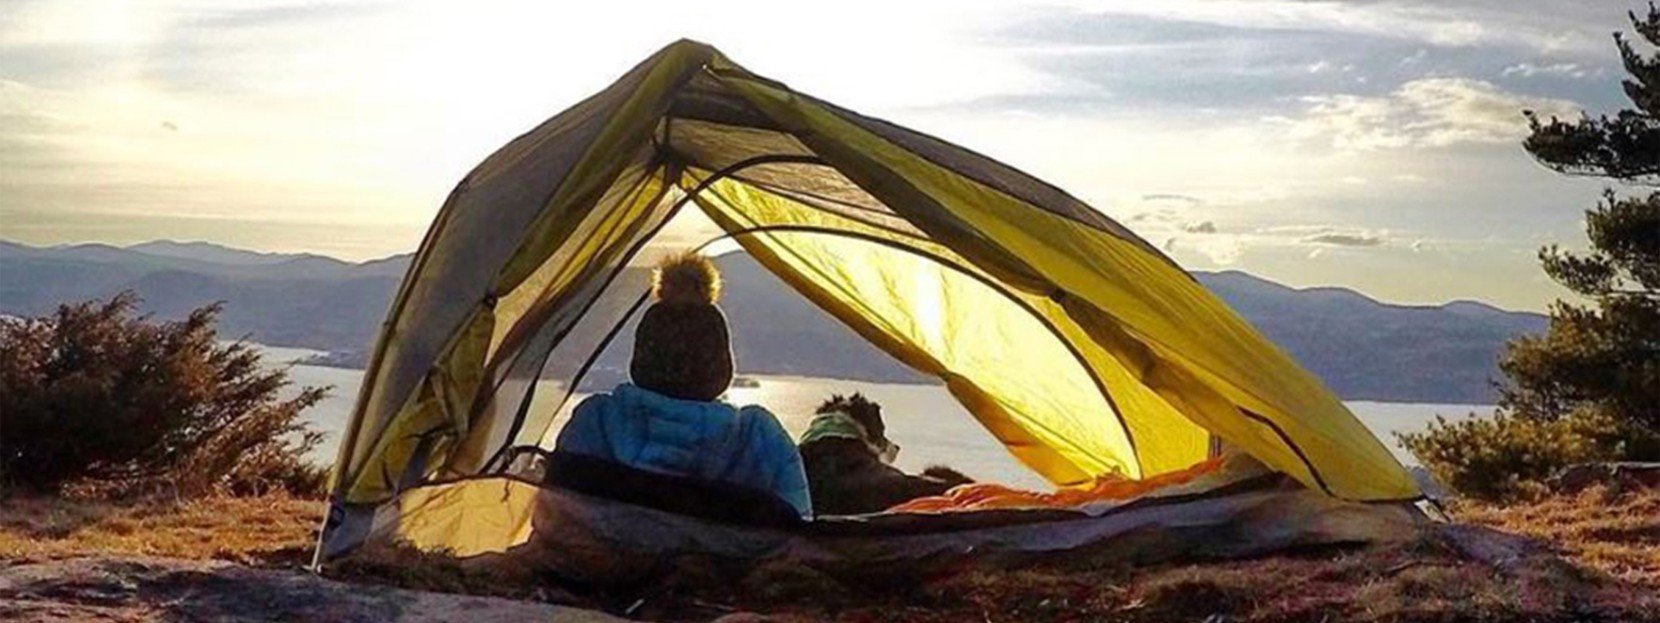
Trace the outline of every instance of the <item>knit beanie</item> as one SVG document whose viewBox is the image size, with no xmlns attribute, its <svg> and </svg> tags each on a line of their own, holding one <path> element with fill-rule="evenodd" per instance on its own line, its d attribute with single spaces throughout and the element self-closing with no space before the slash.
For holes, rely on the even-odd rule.
<svg viewBox="0 0 1660 623">
<path fill-rule="evenodd" d="M 734 364 L 726 318 L 715 304 L 719 294 L 720 278 L 718 270 L 709 259 L 695 253 L 688 252 L 667 257 L 655 270 L 653 288 L 656 301 L 646 310 L 636 330 L 630 375 L 636 386 L 676 399 L 703 401 L 712 401 L 724 393 L 733 379 Z"/>
</svg>

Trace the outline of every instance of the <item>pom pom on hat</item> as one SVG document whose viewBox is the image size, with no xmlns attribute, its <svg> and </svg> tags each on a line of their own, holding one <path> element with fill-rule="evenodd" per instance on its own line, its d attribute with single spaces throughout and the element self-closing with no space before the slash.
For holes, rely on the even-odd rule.
<svg viewBox="0 0 1660 623">
<path fill-rule="evenodd" d="M 692 250 L 667 256 L 659 264 L 653 274 L 653 291 L 659 301 L 674 304 L 714 304 L 718 299 L 721 286 L 721 279 L 719 271 L 710 259 Z"/>
</svg>

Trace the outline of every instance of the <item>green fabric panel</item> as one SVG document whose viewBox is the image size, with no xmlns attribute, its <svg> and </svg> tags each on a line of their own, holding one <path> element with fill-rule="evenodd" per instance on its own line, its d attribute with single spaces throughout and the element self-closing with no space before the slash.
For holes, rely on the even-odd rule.
<svg viewBox="0 0 1660 623">
<path fill-rule="evenodd" d="M 545 209 L 544 214 L 526 233 L 522 246 L 503 268 L 494 291 L 505 292 L 514 288 L 548 256 L 554 247 L 566 240 L 581 216 L 612 183 L 628 161 L 616 155 L 630 153 L 648 142 L 671 103 L 676 90 L 714 54 L 713 49 L 700 45 L 676 45 L 666 50 L 664 58 L 650 73 L 635 95 L 620 109 L 608 127 L 590 148 L 588 154 L 575 168 Z"/>
<path fill-rule="evenodd" d="M 713 50 L 700 44 L 687 43 L 668 47 L 637 90 L 615 114 L 584 156 L 575 166 L 522 239 L 524 243 L 501 269 L 492 292 L 508 292 L 534 271 L 565 240 L 630 160 L 615 155 L 632 152 L 648 142 L 677 87 L 702 66 Z M 476 313 L 463 324 L 422 383 L 442 391 L 433 393 L 450 396 L 444 402 L 452 408 L 460 404 L 459 414 L 468 414 L 477 395 L 485 364 L 495 358 L 487 351 L 496 330 L 494 314 Z M 357 469 L 342 482 L 350 502 L 378 501 L 386 495 L 369 477 L 371 473 L 389 471 L 388 459 L 406 457 L 407 436 L 385 439 L 385 432 L 409 430 L 431 422 L 458 418 L 450 432 L 463 436 L 467 429 L 465 418 L 429 412 L 437 403 L 417 398 L 423 393 L 418 389 L 389 420 L 380 437 L 373 440 L 353 439 L 353 444 L 371 443 L 372 449 Z M 573 258 L 573 263 L 583 263 L 589 258 Z"/>
<path fill-rule="evenodd" d="M 649 228 L 664 218 L 655 212 L 666 212 L 664 193 L 668 188 L 665 167 L 635 177 L 625 176 L 617 181 L 617 192 L 609 193 L 591 213 L 597 222 L 582 235 L 566 241 L 573 248 L 545 280 L 528 280 L 525 285 L 537 285 L 530 294 L 538 297 L 534 304 L 512 317 L 512 330 L 504 333 L 498 330 L 491 340 L 493 363 L 485 365 L 491 379 L 512 372 L 505 369 L 498 371 L 494 367 L 511 365 L 538 333 L 563 328 L 549 324 L 551 318 L 562 309 L 581 304 L 576 299 L 584 285 L 601 281 L 614 266 L 628 259 L 622 256 L 634 242 L 646 234 Z M 507 396 L 507 403 L 496 405 L 497 396 L 490 394 L 492 388 L 481 388 L 480 400 L 492 401 L 473 416 L 487 421 L 476 421 L 457 451 L 449 457 L 447 465 L 456 474 L 476 473 L 506 439 L 498 433 L 511 426 L 519 401 L 519 396 Z M 497 314 L 503 316 L 502 306 L 498 305 Z M 510 322 L 504 317 L 498 322 Z M 531 358 L 540 353 L 528 353 Z"/>
</svg>

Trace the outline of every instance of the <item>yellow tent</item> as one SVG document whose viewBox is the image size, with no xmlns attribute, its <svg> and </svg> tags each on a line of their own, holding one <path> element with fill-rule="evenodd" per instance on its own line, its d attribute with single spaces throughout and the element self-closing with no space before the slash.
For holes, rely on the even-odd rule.
<svg viewBox="0 0 1660 623">
<path fill-rule="evenodd" d="M 570 392 L 620 325 L 645 299 L 646 286 L 631 270 L 660 248 L 734 243 L 809 300 L 897 359 L 936 378 L 1020 461 L 1058 486 L 1079 485 L 1105 473 L 1140 479 L 1187 467 L 1207 457 L 1213 436 L 1321 493 L 1349 501 L 1412 501 L 1421 493 L 1399 462 L 1329 391 L 1153 246 L 1063 191 L 964 148 L 809 97 L 739 67 L 707 45 L 682 40 L 659 51 L 609 87 L 505 145 L 459 182 L 434 222 L 391 307 L 339 455 L 323 552 L 345 551 L 365 538 L 369 516 L 394 517 L 405 535 L 420 531 L 424 544 L 481 552 L 523 539 L 527 510 L 508 501 L 535 489 L 477 486 L 513 476 L 515 449 L 542 446 Z"/>
</svg>

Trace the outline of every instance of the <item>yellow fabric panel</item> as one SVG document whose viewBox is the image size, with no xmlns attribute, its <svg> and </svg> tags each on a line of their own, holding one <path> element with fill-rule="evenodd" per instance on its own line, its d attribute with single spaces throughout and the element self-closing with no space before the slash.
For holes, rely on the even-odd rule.
<svg viewBox="0 0 1660 623">
<path fill-rule="evenodd" d="M 1145 344 L 1129 335 L 1111 319 L 1086 303 L 1066 306 L 1103 348 L 1125 364 L 1122 369 L 1130 372 L 1136 384 L 1179 412 L 1185 414 L 1200 426 L 1237 446 L 1244 448 L 1261 461 L 1315 486 L 1320 481 L 1297 454 L 1270 427 L 1241 415 L 1237 405 L 1179 367 L 1166 363 Z"/>
<path fill-rule="evenodd" d="M 459 558 L 503 551 L 527 541 L 532 533 L 532 516 L 540 490 L 537 486 L 506 478 L 490 478 L 459 481 L 415 488 L 403 492 L 384 512 L 395 508 L 395 515 L 387 518 L 393 537 L 425 551 L 444 551 Z"/>
<path fill-rule="evenodd" d="M 1049 298 L 1011 290 L 1014 294 L 1047 320 L 1080 354 L 1094 374 L 1106 385 L 1124 423 L 1129 429 L 1142 475 L 1149 476 L 1182 469 L 1208 457 L 1210 433 L 1185 417 L 1104 349 L 1074 320 L 1069 311 Z M 717 193 L 760 196 L 758 205 L 765 205 L 766 210 L 744 210 L 741 218 L 732 220 L 747 227 L 759 225 L 802 225 L 874 235 L 902 241 L 908 246 L 950 259 L 953 263 L 974 271 L 972 265 L 955 252 L 933 241 L 918 239 L 817 209 L 763 190 L 729 180 L 716 183 Z M 1011 429 L 995 435 L 1012 446 L 1029 443 L 1017 438 Z M 699 178 L 708 176 L 706 172 L 697 171 Z"/>
<path fill-rule="evenodd" d="M 828 110 L 759 81 L 731 77 L 724 83 L 777 120 L 810 139 L 820 154 L 835 161 L 831 151 L 854 152 L 897 174 L 944 206 L 986 240 L 1018 257 L 1070 296 L 1082 298 L 1151 349 L 1160 367 L 1172 366 L 1234 404 L 1256 412 L 1284 430 L 1323 477 L 1323 484 L 1298 460 L 1287 460 L 1286 447 L 1238 431 L 1264 428 L 1241 413 L 1225 414 L 1214 408 L 1184 414 L 1312 487 L 1324 486 L 1337 496 L 1355 499 L 1393 499 L 1417 496 L 1418 489 L 1406 472 L 1375 437 L 1325 388 L 1180 269 L 1127 241 L 1026 204 L 942 168 L 865 131 Z"/>
<path fill-rule="evenodd" d="M 1009 205 L 980 200 L 964 210 L 970 221 L 1054 279 L 1060 287 L 1087 300 L 1097 309 L 1106 310 L 1132 338 L 1150 346 L 1160 362 L 1156 369 L 1173 373 L 1184 382 L 1170 381 L 1172 393 L 1194 402 L 1204 393 L 1194 379 L 1234 404 L 1264 417 L 1282 429 L 1319 473 L 1311 473 L 1277 435 L 1254 420 L 1242 427 L 1245 415 L 1212 407 L 1190 411 L 1188 416 L 1263 459 L 1275 458 L 1275 466 L 1294 475 L 1304 474 L 1306 484 L 1328 487 L 1337 496 L 1359 499 L 1407 498 L 1419 494 L 1415 483 L 1382 444 L 1332 394 L 1196 282 L 1167 263 L 1122 240 L 1056 216 L 1024 210 L 1017 227 Z M 1241 437 L 1241 428 L 1258 430 L 1255 437 Z"/>
<path fill-rule="evenodd" d="M 1084 366 L 1040 319 L 987 285 L 929 258 L 867 240 L 828 233 L 801 231 L 771 231 L 738 237 L 738 241 L 756 258 L 831 313 L 904 360 L 943 377 L 965 406 L 1025 464 L 1058 485 L 1084 484 L 1095 475 L 1113 473 L 1140 478 L 1140 465 L 1111 407 Z M 821 215 L 822 223 L 836 218 L 728 179 L 698 195 L 699 203 L 728 232 L 802 216 L 803 209 Z M 886 239 L 905 246 L 911 239 L 895 236 Z"/>
<path fill-rule="evenodd" d="M 1107 387 L 1136 447 L 1143 478 L 1185 469 L 1209 457 L 1211 432 L 1190 419 L 1167 398 L 1146 384 L 1131 362 L 1103 346 L 1065 306 L 1045 297 L 1021 295 L 1031 304 L 1049 318 L 1062 335 L 1078 349 Z"/>
</svg>

